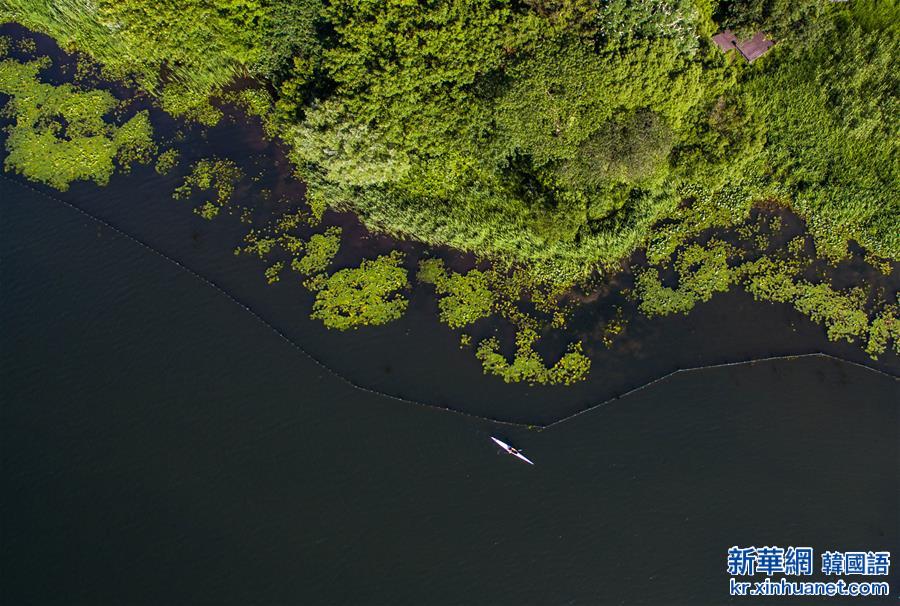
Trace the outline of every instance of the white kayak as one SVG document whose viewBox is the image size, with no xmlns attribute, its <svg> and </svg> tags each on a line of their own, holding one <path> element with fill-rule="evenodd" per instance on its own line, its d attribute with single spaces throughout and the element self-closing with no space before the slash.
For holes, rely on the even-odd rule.
<svg viewBox="0 0 900 606">
<path fill-rule="evenodd" d="M 526 457 L 520 452 L 504 442 L 492 436 L 491 439 L 508 453 L 524 461 L 529 464 L 534 465 L 534 463 Z"/>
</svg>

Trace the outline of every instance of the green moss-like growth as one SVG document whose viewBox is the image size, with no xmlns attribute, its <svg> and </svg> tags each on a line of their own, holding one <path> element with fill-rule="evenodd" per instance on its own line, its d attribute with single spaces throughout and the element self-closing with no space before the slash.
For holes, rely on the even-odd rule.
<svg viewBox="0 0 900 606">
<path fill-rule="evenodd" d="M 420 282 L 433 284 L 437 293 L 441 296 L 438 302 L 441 320 L 451 328 L 461 328 L 491 314 L 495 298 L 490 286 L 489 277 L 486 273 L 474 269 L 464 274 L 446 271 L 441 259 L 428 259 L 421 262 L 418 277 Z"/>
<path fill-rule="evenodd" d="M 280 275 L 285 265 L 283 261 L 278 261 L 266 269 L 264 273 L 268 284 L 272 284 L 280 281 Z"/>
<path fill-rule="evenodd" d="M 658 268 L 652 267 L 640 272 L 636 277 L 636 290 L 640 298 L 639 309 L 648 316 L 666 315 L 677 313 L 686 313 L 692 309 L 698 300 L 688 291 L 665 286 L 660 279 Z"/>
<path fill-rule="evenodd" d="M 730 246 L 718 240 L 712 240 L 704 246 L 693 244 L 685 248 L 678 257 L 676 266 L 679 276 L 679 288 L 689 292 L 698 302 L 708 301 L 714 293 L 727 291 L 734 280 L 734 276 L 728 264 L 728 257 L 734 253 Z"/>
<path fill-rule="evenodd" d="M 792 304 L 797 310 L 825 326 L 829 340 L 844 340 L 865 339 L 869 329 L 869 317 L 866 307 L 866 293 L 861 289 L 856 287 L 841 292 L 825 282 L 815 284 L 795 277 L 801 266 L 795 261 L 781 261 L 768 258 L 763 258 L 745 265 L 738 270 L 744 277 L 744 287 L 758 299 Z"/>
<path fill-rule="evenodd" d="M 133 162 L 149 162 L 155 148 L 152 138 L 152 129 L 147 112 L 140 112 L 119 127 L 103 118 L 117 106 L 117 101 L 109 92 L 101 90 L 81 91 L 70 84 L 56 86 L 41 82 L 38 76 L 41 69 L 49 66 L 49 61 L 45 58 L 23 64 L 10 60 L 0 61 L 0 92 L 12 97 L 3 112 L 15 120 L 8 130 L 6 168 L 64 191 L 75 180 L 92 180 L 99 185 L 107 184 L 117 165 L 127 171 Z"/>
<path fill-rule="evenodd" d="M 342 230 L 338 227 L 330 227 L 322 234 L 313 234 L 305 244 L 305 254 L 301 257 L 292 259 L 291 269 L 305 275 L 311 275 L 324 272 L 335 257 L 340 247 Z"/>
<path fill-rule="evenodd" d="M 428 258 L 420 261 L 417 276 L 417 280 L 420 282 L 433 285 L 444 284 L 448 278 L 448 274 L 443 260 L 436 258 Z"/>
<path fill-rule="evenodd" d="M 192 196 L 195 189 L 202 190 L 213 190 L 215 194 L 215 199 L 202 201 L 200 205 L 195 208 L 195 212 L 204 218 L 209 220 L 218 215 L 219 211 L 229 205 L 237 183 L 244 177 L 243 171 L 233 161 L 225 159 L 203 159 L 194 164 L 191 171 L 173 193 L 174 199 L 186 199 Z"/>
<path fill-rule="evenodd" d="M 368 325 L 380 325 L 400 318 L 406 309 L 409 301 L 400 293 L 408 287 L 407 271 L 402 267 L 403 254 L 395 251 L 389 255 L 381 256 L 373 260 L 364 260 L 359 267 L 339 270 L 317 285 L 318 290 L 313 306 L 312 318 L 321 320 L 327 327 L 342 330 L 353 329 Z"/>
<path fill-rule="evenodd" d="M 168 174 L 173 169 L 177 166 L 179 157 L 179 151 L 173 148 L 165 151 L 159 154 L 155 167 L 156 172 L 162 175 Z"/>
<path fill-rule="evenodd" d="M 642 271 L 637 275 L 636 288 L 640 301 L 640 309 L 647 315 L 667 315 L 673 313 L 685 313 L 692 309 L 696 303 L 709 300 L 714 293 L 727 291 L 736 277 L 728 265 L 728 258 L 732 251 L 731 247 L 721 241 L 713 240 L 705 246 L 692 244 L 678 255 L 676 263 L 679 279 L 678 288 L 668 288 L 661 283 L 658 270 L 652 267 Z"/>
<path fill-rule="evenodd" d="M 842 291 L 837 290 L 825 283 L 813 284 L 806 281 L 799 281 L 796 285 L 797 290 L 793 303 L 796 308 L 815 322 L 824 324 L 829 340 L 836 341 L 842 339 L 851 342 L 855 339 L 864 339 L 868 331 L 868 316 L 865 308 L 866 296 L 864 291 L 857 287 Z"/>
<path fill-rule="evenodd" d="M 332 262 L 340 247 L 342 228 L 335 226 L 329 227 L 322 233 L 311 234 L 306 240 L 297 231 L 310 223 L 308 214 L 301 210 L 280 216 L 261 230 L 253 229 L 244 236 L 245 245 L 236 249 L 234 254 L 252 254 L 264 260 L 275 254 L 288 259 L 291 269 L 307 277 L 302 284 L 311 290 L 318 290 L 325 278 L 322 274 Z"/>
<path fill-rule="evenodd" d="M 864 343 L 869 354 L 875 357 L 885 351 L 889 341 L 897 337 L 895 304 L 887 305 L 882 294 L 876 296 L 874 305 L 869 304 L 870 294 L 860 286 L 839 290 L 826 281 L 812 282 L 800 277 L 810 261 L 805 255 L 804 238 L 793 238 L 781 252 L 746 260 L 746 254 L 716 239 L 711 239 L 706 245 L 692 244 L 674 255 L 674 264 L 678 277 L 678 287 L 669 288 L 660 281 L 660 265 L 644 269 L 636 275 L 636 293 L 641 311 L 650 316 L 689 312 L 697 302 L 708 300 L 715 292 L 725 291 L 734 283 L 739 283 L 758 300 L 790 304 L 813 321 L 823 325 L 829 340 Z M 729 265 L 729 258 L 735 259 L 734 266 Z M 876 314 L 880 304 L 884 309 Z"/>
<path fill-rule="evenodd" d="M 741 266 L 738 271 L 744 278 L 743 286 L 756 300 L 791 303 L 796 292 L 794 277 L 800 270 L 800 264 L 795 261 L 788 261 L 766 257 L 763 257 L 755 261 L 747 263 Z"/>
<path fill-rule="evenodd" d="M 152 142 L 153 130 L 147 112 L 140 112 L 116 130 L 113 136 L 113 141 L 117 148 L 117 158 L 121 169 L 125 172 L 130 171 L 132 163 L 150 164 L 157 150 L 156 145 Z"/>
<path fill-rule="evenodd" d="M 893 348 L 896 353 L 900 355 L 900 306 L 893 304 L 888 306 L 879 313 L 871 323 L 869 333 L 869 338 L 866 348 L 868 354 L 875 359 L 886 351 L 889 341 L 893 341 Z"/>
<path fill-rule="evenodd" d="M 885 276 L 890 276 L 893 270 L 893 265 L 891 261 L 886 259 L 881 258 L 876 255 L 867 252 L 865 256 L 866 262 L 874 267 Z"/>
<path fill-rule="evenodd" d="M 614 315 L 604 326 L 601 339 L 605 347 L 611 348 L 614 341 L 619 335 L 623 333 L 626 327 L 627 323 L 625 319 L 622 307 L 617 307 Z"/>
<path fill-rule="evenodd" d="M 21 53 L 27 55 L 32 55 L 37 52 L 37 46 L 35 41 L 31 38 L 22 38 L 17 41 L 16 45 L 16 49 Z"/>
<path fill-rule="evenodd" d="M 476 356 L 482 363 L 485 373 L 492 374 L 501 377 L 506 382 L 526 382 L 532 384 L 571 384 L 585 379 L 590 369 L 590 360 L 583 354 L 580 342 L 570 345 L 567 352 L 551 367 L 547 367 L 539 354 L 532 348 L 538 337 L 536 332 L 529 328 L 523 328 L 516 335 L 516 353 L 511 363 L 499 352 L 500 346 L 499 341 L 493 337 L 483 340 L 476 349 Z"/>
<path fill-rule="evenodd" d="M 207 99 L 188 88 L 177 83 L 170 84 L 163 89 L 159 97 L 160 107 L 169 114 L 193 120 L 207 126 L 215 126 L 224 114 Z"/>
</svg>

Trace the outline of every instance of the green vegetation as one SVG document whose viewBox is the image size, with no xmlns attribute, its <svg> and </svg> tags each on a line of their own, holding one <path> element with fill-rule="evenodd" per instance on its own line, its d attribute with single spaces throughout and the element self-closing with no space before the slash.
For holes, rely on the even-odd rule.
<svg viewBox="0 0 900 606">
<path fill-rule="evenodd" d="M 279 261 L 274 264 L 266 269 L 264 273 L 268 284 L 272 284 L 276 282 L 280 281 L 280 275 L 284 267 L 284 263 L 281 261 Z"/>
<path fill-rule="evenodd" d="M 336 255 L 340 247 L 342 230 L 338 227 L 330 227 L 324 233 L 312 235 L 306 243 L 304 256 L 294 259 L 291 264 L 292 269 L 304 275 L 314 275 L 325 271 Z"/>
<path fill-rule="evenodd" d="M 186 199 L 191 197 L 195 189 L 204 190 L 214 190 L 215 198 L 203 201 L 201 205 L 195 208 L 195 212 L 204 218 L 210 220 L 217 216 L 221 209 L 229 206 L 236 184 L 244 177 L 243 172 L 233 161 L 224 159 L 202 159 L 193 165 L 190 173 L 184 178 L 183 182 L 173 193 L 174 199 Z"/>
<path fill-rule="evenodd" d="M 674 255 L 671 264 L 667 261 L 637 272 L 635 293 L 640 310 L 649 316 L 688 312 L 698 302 L 709 300 L 714 293 L 726 291 L 732 283 L 739 283 L 758 300 L 790 304 L 813 321 L 824 325 L 828 338 L 833 341 L 842 340 L 864 344 L 869 355 L 876 357 L 884 352 L 890 340 L 894 340 L 894 346 L 899 351 L 897 315 L 897 304 L 886 301 L 883 293 L 872 287 L 856 286 L 840 290 L 835 288 L 826 280 L 813 282 L 803 277 L 814 260 L 804 257 L 803 238 L 795 238 L 783 249 L 762 256 L 755 250 L 753 255 L 712 238 L 706 245 L 692 244 L 681 249 Z M 662 269 L 673 265 L 677 272 L 678 284 L 675 288 L 663 285 L 659 277 Z"/>
<path fill-rule="evenodd" d="M 331 93 L 305 109 L 305 120 L 286 130 L 304 179 L 333 205 L 353 208 L 373 227 L 520 263 L 541 279 L 568 283 L 600 267 L 611 269 L 635 249 L 659 242 L 658 226 L 673 219 L 689 229 L 740 224 L 754 201 L 772 197 L 794 208 L 807 220 L 821 250 L 838 257 L 852 238 L 889 259 L 900 254 L 895 144 L 890 133 L 896 132 L 894 57 L 898 54 L 895 14 L 867 2 L 825 7 L 823 2 L 776 3 L 771 11 L 759 2 L 730 3 L 727 19 L 770 26 L 783 37 L 773 53 L 749 69 L 739 58 L 725 57 L 708 39 L 718 28 L 716 2 L 628 3 L 458 3 L 455 10 L 420 4 L 331 2 L 324 17 L 336 27 L 337 43 L 324 51 L 323 68 L 335 83 Z M 692 207 L 684 221 L 684 203 L 693 199 L 726 201 L 722 211 L 711 217 Z"/>
<path fill-rule="evenodd" d="M 694 307 L 697 302 L 708 301 L 714 293 L 727 291 L 735 278 L 734 274 L 728 266 L 728 258 L 734 251 L 725 243 L 713 239 L 705 247 L 697 244 L 690 245 L 678 255 L 675 265 L 679 278 L 678 288 L 670 288 L 663 285 L 659 279 L 659 270 L 654 267 L 644 270 L 636 277 L 636 288 L 641 300 L 640 309 L 648 315 L 667 315 L 673 313 L 685 313 Z"/>
<path fill-rule="evenodd" d="M 460 328 L 491 314 L 495 295 L 491 290 L 487 275 L 479 270 L 472 270 L 464 274 L 446 271 L 441 259 L 428 259 L 421 262 L 418 277 L 419 282 L 433 284 L 437 293 L 444 296 L 439 299 L 440 319 L 452 328 Z"/>
<path fill-rule="evenodd" d="M 418 282 L 433 285 L 437 294 L 441 321 L 455 329 L 465 327 L 482 318 L 495 315 L 504 318 L 516 327 L 516 351 L 511 363 L 500 351 L 501 345 L 497 337 L 490 337 L 481 341 L 476 349 L 476 357 L 481 361 L 485 372 L 502 377 L 507 382 L 526 382 L 532 384 L 570 384 L 585 379 L 590 369 L 590 360 L 584 355 L 580 341 L 570 344 L 565 354 L 553 365 L 548 367 L 534 348 L 539 336 L 537 330 L 541 327 L 563 328 L 567 314 L 558 304 L 561 293 L 534 281 L 532 274 L 519 271 L 505 273 L 494 268 L 484 271 L 472 269 L 465 273 L 449 271 L 441 259 L 431 258 L 419 261 Z M 470 336 L 463 333 L 460 338 L 461 348 L 473 344 Z M 532 303 L 533 311 L 523 311 L 526 302 Z"/>
<path fill-rule="evenodd" d="M 371 228 L 474 252 L 480 256 L 519 264 L 539 280 L 567 286 L 597 270 L 616 271 L 620 261 L 641 247 L 676 247 L 699 229 L 740 225 L 754 202 L 770 200 L 788 205 L 806 219 L 821 254 L 841 259 L 852 239 L 884 259 L 900 258 L 900 209 L 896 155 L 899 20 L 896 0 L 837 3 L 820 0 L 648 0 L 643 2 L 564 0 L 445 0 L 423 4 L 397 0 L 242 0 L 235 2 L 98 0 L 89 12 L 80 1 L 8 0 L 0 16 L 47 33 L 101 61 L 109 74 L 131 77 L 158 96 L 164 109 L 210 122 L 218 115 L 209 102 L 235 80 L 250 76 L 231 97 L 264 120 L 269 131 L 289 142 L 299 175 L 309 184 L 309 199 L 320 216 L 325 206 L 355 210 Z M 733 53 L 725 56 L 710 40 L 724 26 L 744 35 L 763 29 L 778 41 L 771 53 L 750 66 Z M 690 203 L 704 205 L 725 203 L 710 216 Z"/>
<path fill-rule="evenodd" d="M 324 273 L 337 254 L 341 243 L 341 228 L 334 226 L 328 228 L 322 233 L 314 233 L 305 239 L 300 235 L 299 230 L 302 226 L 318 224 L 318 218 L 301 210 L 283 215 L 271 225 L 261 230 L 251 230 L 244 238 L 246 245 L 235 250 L 235 254 L 253 254 L 263 260 L 269 259 L 273 255 L 278 255 L 283 258 L 267 270 L 266 279 L 271 282 L 273 273 L 278 274 L 287 263 L 288 258 L 290 268 L 308 278 L 302 283 L 311 290 L 319 290 L 326 277 Z"/>
<path fill-rule="evenodd" d="M 323 282 L 317 292 L 311 317 L 322 321 L 327 327 L 345 330 L 367 325 L 379 325 L 398 319 L 406 309 L 408 301 L 400 292 L 408 288 L 407 272 L 401 265 L 404 256 L 395 252 L 372 260 L 364 260 L 359 267 L 342 269 L 334 273 Z"/>
<path fill-rule="evenodd" d="M 627 324 L 622 307 L 617 307 L 615 311 L 615 315 L 605 323 L 601 339 L 604 347 L 611 348 L 615 339 L 624 332 Z"/>
<path fill-rule="evenodd" d="M 162 175 L 167 174 L 178 165 L 179 152 L 175 149 L 169 149 L 159 154 L 155 166 L 156 172 Z"/>
<path fill-rule="evenodd" d="M 287 267 L 305 277 L 302 285 L 316 294 L 311 317 L 322 321 L 327 327 L 342 330 L 353 329 L 368 325 L 379 325 L 398 319 L 406 309 L 408 301 L 402 294 L 408 287 L 407 271 L 402 267 L 403 255 L 397 252 L 370 260 L 363 260 L 358 267 L 341 269 L 329 275 L 325 272 L 337 254 L 341 243 L 341 228 L 334 226 L 328 228 L 322 233 L 313 233 L 305 237 L 301 232 L 301 227 L 318 224 L 318 218 L 301 210 L 284 214 L 263 229 L 250 231 L 245 237 L 245 245 L 236 249 L 235 254 L 250 254 L 270 263 L 264 271 L 265 280 L 270 284 L 281 280 L 283 270 Z"/>
<path fill-rule="evenodd" d="M 526 382 L 532 384 L 570 384 L 583 380 L 590 370 L 590 361 L 582 352 L 581 342 L 570 345 L 568 351 L 549 369 L 532 347 L 539 336 L 531 328 L 523 328 L 516 335 L 516 353 L 511 363 L 499 352 L 500 346 L 499 341 L 493 337 L 483 340 L 477 348 L 476 355 L 481 362 L 486 373 L 499 376 L 506 382 Z"/>
<path fill-rule="evenodd" d="M 846 257 L 847 240 L 854 239 L 874 254 L 889 258 L 900 259 L 900 164 L 897 160 L 896 134 L 900 129 L 900 101 L 897 96 L 900 80 L 897 58 L 900 47 L 900 11 L 893 0 L 882 2 L 853 2 L 851 7 L 837 13 L 828 28 L 795 49 L 776 49 L 777 62 L 758 77 L 748 81 L 745 89 L 767 125 L 767 143 L 761 157 L 761 168 L 778 191 L 807 222 L 820 254 L 836 259 Z"/>
<path fill-rule="evenodd" d="M 155 150 L 149 117 L 146 111 L 138 113 L 119 126 L 103 118 L 117 107 L 118 101 L 106 90 L 82 91 L 70 84 L 56 86 L 42 82 L 39 78 L 40 71 L 51 66 L 48 58 L 43 58 L 25 63 L 8 60 L 0 61 L 0 93 L 11 96 L 3 111 L 13 122 L 8 128 L 6 168 L 64 191 L 73 181 L 90 179 L 101 185 L 106 184 L 117 166 L 126 172 L 133 162 L 148 163 Z"/>
<path fill-rule="evenodd" d="M 900 255 L 900 165 L 897 161 L 900 15 L 898 0 L 642 0 L 434 0 L 247 0 L 219 1 L 75 0 L 6 0 L 0 17 L 49 34 L 69 49 L 82 50 L 101 63 L 101 71 L 79 61 L 76 82 L 112 77 L 143 87 L 170 113 L 213 125 L 224 100 L 260 117 L 267 133 L 286 142 L 296 173 L 307 185 L 306 205 L 249 234 L 237 252 L 266 260 L 265 279 L 272 284 L 295 271 L 316 295 L 312 316 L 339 330 L 391 322 L 406 310 L 407 271 L 398 252 L 328 274 L 340 248 L 340 227 L 312 233 L 328 208 L 353 211 L 373 230 L 473 252 L 477 267 L 461 274 L 434 257 L 419 262 L 417 281 L 434 286 L 442 323 L 459 330 L 489 316 L 505 320 L 516 329 L 515 351 L 508 360 L 497 337 L 484 339 L 474 349 L 485 370 L 508 381 L 561 385 L 583 379 L 591 365 L 577 341 L 551 366 L 534 349 L 543 331 L 564 328 L 577 299 L 575 286 L 619 272 L 632 254 L 642 250 L 648 262 L 635 271 L 634 298 L 648 316 L 683 313 L 738 284 L 758 299 L 787 304 L 824 326 L 829 339 L 859 342 L 872 357 L 900 348 L 896 294 L 866 283 L 836 286 L 823 277 L 822 258 L 834 265 L 848 259 L 852 240 L 863 246 L 866 261 L 888 277 Z M 146 111 L 126 121 L 103 119 L 121 106 L 108 92 L 42 83 L 37 75 L 47 62 L 1 60 L 0 92 L 10 96 L 7 168 L 62 189 L 77 178 L 105 183 L 116 169 L 149 162 L 156 152 Z M 173 195 L 182 199 L 209 190 L 194 211 L 209 220 L 230 207 L 243 173 L 234 161 L 214 158 L 197 161 Z M 777 44 L 753 64 L 712 44 L 712 35 L 728 26 L 743 37 L 764 30 Z M 776 248 L 781 205 L 805 220 L 809 234 Z M 627 322 L 619 309 L 598 338 L 608 347 Z M 0 41 L 0 57 L 34 53 L 33 43 Z M 178 164 L 178 152 L 171 148 L 158 156 L 155 170 L 164 175 Z"/>
<path fill-rule="evenodd" d="M 814 321 L 825 325 L 829 339 L 835 341 L 841 339 L 851 341 L 855 338 L 864 339 L 869 329 L 869 317 L 866 309 L 867 295 L 859 286 L 841 292 L 825 282 L 815 284 L 795 277 L 798 267 L 796 263 L 774 261 L 764 257 L 756 262 L 738 269 L 747 276 L 745 283 L 747 290 L 753 294 L 755 298 L 793 304 L 796 309 L 808 316 Z"/>
<path fill-rule="evenodd" d="M 818 19 L 822 18 L 828 0 L 799 1 L 795 0 L 732 0 L 728 2 L 720 2 L 717 16 L 724 25 L 731 28 L 742 38 L 751 36 L 758 31 L 765 31 L 779 38 L 790 36 L 798 37 L 816 28 Z"/>
<path fill-rule="evenodd" d="M 36 43 L 33 39 L 29 38 L 23 38 L 18 40 L 16 44 L 16 48 L 19 52 L 23 54 L 30 55 L 36 53 L 37 49 Z"/>
<path fill-rule="evenodd" d="M 139 113 L 120 127 L 114 130 L 112 136 L 116 149 L 116 158 L 120 168 L 125 172 L 129 171 L 133 163 L 147 164 L 151 163 L 157 150 L 152 138 L 153 130 L 147 112 L 145 111 Z"/>
<path fill-rule="evenodd" d="M 279 81 L 282 77 L 294 79 L 300 77 L 289 72 L 300 69 L 297 64 L 314 66 L 318 47 L 314 26 L 321 3 L 311 0 L 244 0 L 209 2 L 198 0 L 96 0 L 87 4 L 82 0 L 5 0 L 0 7 L 0 22 L 15 21 L 29 28 L 53 36 L 64 48 L 84 51 L 103 64 L 105 74 L 111 78 L 129 79 L 158 95 L 164 108 L 174 114 L 192 117 L 208 124 L 216 122 L 221 114 L 210 103 L 210 98 L 221 93 L 234 79 L 249 75 Z"/>
<path fill-rule="evenodd" d="M 896 303 L 887 307 L 879 314 L 875 318 L 870 325 L 869 332 L 869 339 L 866 348 L 867 353 L 874 358 L 876 358 L 885 352 L 889 341 L 893 340 L 894 351 L 900 355 L 900 307 Z"/>
</svg>

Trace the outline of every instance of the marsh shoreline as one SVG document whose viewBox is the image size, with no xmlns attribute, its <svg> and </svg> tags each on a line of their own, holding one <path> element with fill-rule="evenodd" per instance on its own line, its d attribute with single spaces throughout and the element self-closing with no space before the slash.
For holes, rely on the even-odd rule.
<svg viewBox="0 0 900 606">
<path fill-rule="evenodd" d="M 233 214 L 207 221 L 194 214 L 188 202 L 170 197 L 191 162 L 207 156 L 237 159 L 251 179 L 245 179 L 234 194 L 239 203 L 263 214 L 301 206 L 306 188 L 296 180 L 282 144 L 267 139 L 257 119 L 247 117 L 234 107 L 224 105 L 226 116 L 218 126 L 203 130 L 174 120 L 145 101 L 139 103 L 150 110 L 158 136 L 178 148 L 182 161 L 175 172 L 161 177 L 149 166 L 135 167 L 129 175 L 115 175 L 106 188 L 78 181 L 66 193 L 26 182 L 21 176 L 7 174 L 2 184 L 6 195 L 15 195 L 15 183 L 40 191 L 51 199 L 62 200 L 140 240 L 153 249 L 220 286 L 226 294 L 247 307 L 332 370 L 352 383 L 409 400 L 514 423 L 545 425 L 597 405 L 680 370 L 777 357 L 822 353 L 896 376 L 900 374 L 900 357 L 890 351 L 873 361 L 855 344 L 828 341 L 822 328 L 786 304 L 758 302 L 737 286 L 698 305 L 689 313 L 647 319 L 622 292 L 633 285 L 633 271 L 647 265 L 639 251 L 619 274 L 598 281 L 595 291 L 571 295 L 581 300 L 566 330 L 549 332 L 535 347 L 546 359 L 555 360 L 571 339 L 582 339 L 593 366 L 585 382 L 565 387 L 504 384 L 498 377 L 486 376 L 471 350 L 459 347 L 459 334 L 438 322 L 436 296 L 431 288 L 415 282 L 409 294 L 410 308 L 400 321 L 338 334 L 307 318 L 313 297 L 291 277 L 267 286 L 258 260 L 231 254 L 249 228 Z M 452 269 L 465 270 L 477 264 L 474 255 L 369 232 L 353 213 L 326 211 L 322 225 L 342 227 L 342 245 L 332 267 L 339 269 L 396 249 L 406 252 L 405 266 L 413 273 L 419 258 L 428 255 L 440 256 Z M 475 341 L 496 334 L 511 352 L 514 331 L 508 322 L 487 317 L 464 330 Z M 609 349 L 602 344 L 604 327 L 618 309 L 622 309 L 628 324 Z M 839 286 L 866 271 L 856 257 L 851 261 L 827 270 Z M 39 36 L 39 50 L 63 66 L 65 56 L 49 38 Z M 900 273 L 895 266 L 892 276 L 878 278 L 894 289 L 900 287 Z M 760 210 L 780 213 L 794 232 L 803 226 L 786 211 Z M 23 36 L 28 30 L 5 24 L 2 33 Z"/>
</svg>

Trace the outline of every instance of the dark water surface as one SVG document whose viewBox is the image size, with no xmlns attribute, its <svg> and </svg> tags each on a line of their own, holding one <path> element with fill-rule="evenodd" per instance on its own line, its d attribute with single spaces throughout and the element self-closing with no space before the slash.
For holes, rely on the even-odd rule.
<svg viewBox="0 0 900 606">
<path fill-rule="evenodd" d="M 810 358 L 686 373 L 544 431 L 511 429 L 358 391 L 329 375 L 228 299 L 172 264 L 64 206 L 0 178 L 0 372 L 2 481 L 0 599 L 3 604 L 683 604 L 780 603 L 727 596 L 725 552 L 730 545 L 810 545 L 821 550 L 893 550 L 900 548 L 900 426 L 898 381 L 887 376 L 835 360 Z M 132 204 L 135 227 L 155 216 L 141 189 L 74 187 L 72 195 L 101 206 Z M 488 436 L 505 435 L 538 462 L 533 468 L 496 454 Z M 344 351 L 348 365 L 359 355 L 371 356 L 390 334 L 373 331 L 354 336 L 373 345 Z M 438 353 L 445 366 L 419 363 L 435 377 L 469 377 L 450 354 Z M 483 383 L 456 380 L 453 393 L 484 399 Z M 412 314 L 404 329 L 420 335 L 450 333 L 423 326 L 425 314 Z M 895 562 L 891 599 L 846 602 L 897 604 L 898 582 Z M 203 238 L 182 243 L 216 259 Z M 298 322 L 308 338 L 318 337 L 311 323 Z M 825 601 L 784 598 L 781 603 L 842 603 Z M 331 341 L 329 355 L 340 361 L 341 349 Z"/>
</svg>

